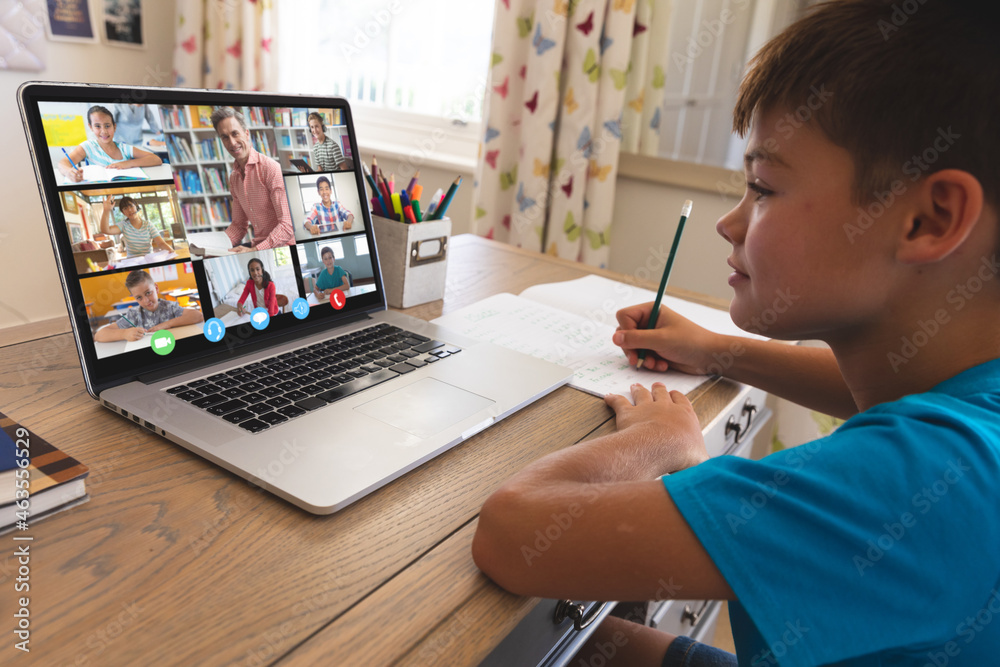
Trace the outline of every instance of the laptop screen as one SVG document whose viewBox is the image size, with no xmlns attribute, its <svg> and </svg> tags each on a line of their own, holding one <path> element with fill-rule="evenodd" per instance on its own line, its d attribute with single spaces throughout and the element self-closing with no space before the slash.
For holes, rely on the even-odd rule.
<svg viewBox="0 0 1000 667">
<path fill-rule="evenodd" d="M 385 307 L 350 107 L 345 100 L 182 89 L 147 89 L 31 83 L 21 90 L 22 111 L 88 380 L 92 390 L 218 354 L 235 355 Z"/>
</svg>

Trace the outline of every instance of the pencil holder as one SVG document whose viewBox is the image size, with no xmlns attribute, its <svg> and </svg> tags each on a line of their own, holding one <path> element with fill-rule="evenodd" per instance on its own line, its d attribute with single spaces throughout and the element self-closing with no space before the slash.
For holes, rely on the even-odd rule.
<svg viewBox="0 0 1000 667">
<path fill-rule="evenodd" d="M 450 217 L 410 225 L 373 215 L 372 220 L 382 274 L 383 284 L 389 307 L 407 308 L 443 298 L 445 289 L 447 258 L 447 247 L 452 227 Z"/>
</svg>

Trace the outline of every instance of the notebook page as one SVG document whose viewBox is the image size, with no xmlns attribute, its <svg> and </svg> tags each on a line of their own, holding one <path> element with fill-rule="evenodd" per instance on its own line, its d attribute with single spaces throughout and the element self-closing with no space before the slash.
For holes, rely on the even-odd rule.
<svg viewBox="0 0 1000 667">
<path fill-rule="evenodd" d="M 610 339 L 616 327 L 570 313 L 532 300 L 506 293 L 493 296 L 438 318 L 432 322 L 473 338 L 492 343 L 571 368 L 575 374 L 569 385 L 597 396 L 613 393 L 629 395 L 631 385 L 638 382 L 648 386 L 655 381 L 661 381 L 670 389 L 687 392 L 701 384 L 707 376 L 693 376 L 675 372 L 659 373 L 639 371 L 628 365 L 623 353 Z"/>
<path fill-rule="evenodd" d="M 616 312 L 624 307 L 656 300 L 656 292 L 594 275 L 590 275 L 576 280 L 538 285 L 525 289 L 520 296 L 617 328 Z M 660 303 L 699 325 L 716 333 L 754 338 L 762 340 L 766 337 L 745 332 L 734 324 L 728 312 L 665 295 Z"/>
</svg>

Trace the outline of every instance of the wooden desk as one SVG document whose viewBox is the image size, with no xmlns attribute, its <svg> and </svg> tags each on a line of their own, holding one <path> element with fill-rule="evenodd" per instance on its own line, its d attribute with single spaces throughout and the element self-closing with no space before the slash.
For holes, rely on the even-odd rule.
<svg viewBox="0 0 1000 667">
<path fill-rule="evenodd" d="M 481 503 L 511 472 L 548 453 L 614 428 L 611 411 L 597 398 L 565 386 L 333 516 L 315 517 L 109 412 L 86 395 L 73 339 L 56 323 L 26 325 L 0 334 L 0 409 L 90 466 L 88 503 L 33 525 L 30 562 L 31 664 L 74 665 L 280 665 L 476 665 L 538 602 L 508 594 L 478 572 L 469 554 Z M 406 311 L 428 319 L 501 291 L 517 292 L 533 284 L 578 278 L 590 269 L 468 235 L 451 240 L 446 299 Z M 17 565 L 14 542 L 6 535 L 0 555 L 0 613 L 5 636 L 0 662 L 14 653 L 11 614 Z M 704 425 L 737 393 L 737 387 L 723 381 L 696 401 Z"/>
</svg>

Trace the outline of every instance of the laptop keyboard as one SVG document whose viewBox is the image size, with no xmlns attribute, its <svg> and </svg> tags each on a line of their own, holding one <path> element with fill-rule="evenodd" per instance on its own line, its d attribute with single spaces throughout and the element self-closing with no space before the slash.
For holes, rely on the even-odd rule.
<svg viewBox="0 0 1000 667">
<path fill-rule="evenodd" d="M 258 433 L 322 407 L 460 352 L 460 348 L 383 323 L 269 358 L 169 388 L 165 391 L 251 433 Z"/>
</svg>

